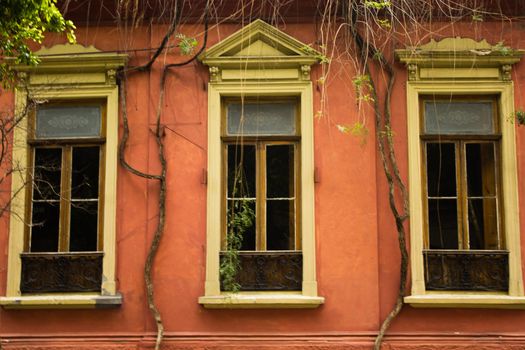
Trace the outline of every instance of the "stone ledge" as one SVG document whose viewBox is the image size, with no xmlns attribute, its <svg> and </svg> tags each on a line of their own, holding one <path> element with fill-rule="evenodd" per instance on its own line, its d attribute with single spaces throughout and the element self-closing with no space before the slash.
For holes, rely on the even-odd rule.
<svg viewBox="0 0 525 350">
<path fill-rule="evenodd" d="M 256 293 L 249 293 L 241 292 L 239 293 L 225 293 L 215 296 L 203 296 L 199 298 L 199 303 L 206 308 L 223 309 L 244 308 L 248 309 L 265 308 L 316 308 L 324 303 L 324 297 L 314 296 L 305 296 L 301 294 L 269 293 L 262 292 Z"/>
<path fill-rule="evenodd" d="M 511 296 L 504 294 L 459 293 L 431 293 L 423 295 L 414 295 L 405 297 L 404 302 L 416 308 L 489 308 L 512 309 L 525 309 L 525 296 Z"/>
<path fill-rule="evenodd" d="M 0 297 L 0 305 L 5 309 L 78 309 L 93 308 L 97 309 L 102 308 L 110 308 L 119 307 L 122 303 L 123 299 L 121 294 L 111 295 L 89 294 L 65 294 L 55 295 L 47 294 L 45 295 L 38 295 L 6 297 Z"/>
</svg>

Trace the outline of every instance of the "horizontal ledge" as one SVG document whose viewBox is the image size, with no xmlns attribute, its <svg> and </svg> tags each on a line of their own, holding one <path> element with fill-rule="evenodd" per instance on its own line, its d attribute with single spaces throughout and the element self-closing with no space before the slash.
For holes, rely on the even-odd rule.
<svg viewBox="0 0 525 350">
<path fill-rule="evenodd" d="M 89 294 L 70 294 L 48 295 L 34 295 L 26 296 L 4 297 L 0 297 L 0 305 L 5 309 L 67 309 L 96 308 L 94 309 L 120 307 L 123 299 L 121 294 L 111 295 Z"/>
<path fill-rule="evenodd" d="M 248 309 L 265 308 L 315 308 L 324 303 L 324 297 L 314 296 L 305 296 L 300 294 L 270 293 L 266 293 L 262 292 L 255 294 L 239 292 L 240 293 L 227 293 L 215 296 L 205 296 L 199 297 L 199 304 L 203 305 L 205 308 L 222 309 L 244 308 Z"/>
<path fill-rule="evenodd" d="M 473 293 L 469 294 L 442 293 L 406 296 L 404 302 L 416 308 L 490 308 L 513 309 L 525 309 L 525 296 L 512 296 L 500 294 L 481 294 Z"/>
</svg>

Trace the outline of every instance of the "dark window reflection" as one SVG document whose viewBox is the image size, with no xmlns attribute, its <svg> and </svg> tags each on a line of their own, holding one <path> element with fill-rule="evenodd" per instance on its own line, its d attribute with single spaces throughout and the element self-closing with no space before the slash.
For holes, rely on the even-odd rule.
<svg viewBox="0 0 525 350">
<path fill-rule="evenodd" d="M 274 145 L 266 147 L 267 175 L 267 198 L 287 198 L 294 197 L 294 145 Z"/>
<path fill-rule="evenodd" d="M 457 203 L 456 199 L 428 199 L 428 216 L 430 244 L 430 249 L 458 249 L 458 236 L 457 213 Z"/>
<path fill-rule="evenodd" d="M 99 180 L 99 166 L 100 148 L 98 147 L 74 147 L 72 151 L 72 168 L 71 195 L 73 199 L 94 199 L 98 198 Z"/>
<path fill-rule="evenodd" d="M 427 143 L 427 179 L 428 197 L 447 197 L 456 196 L 456 175 L 455 152 L 455 145 L 452 143 Z"/>
<path fill-rule="evenodd" d="M 294 250 L 294 200 L 267 200 L 267 220 L 266 224 L 267 228 L 267 250 Z"/>
<path fill-rule="evenodd" d="M 33 200 L 56 200 L 60 199 L 62 158 L 62 150 L 59 148 L 34 148 L 34 155 L 35 159 L 34 166 L 33 191 Z"/>
<path fill-rule="evenodd" d="M 32 224 L 31 231 L 30 252 L 58 252 L 59 223 L 60 219 L 60 205 L 59 200 L 55 202 L 34 202 L 32 208 Z"/>
<path fill-rule="evenodd" d="M 98 223 L 98 201 L 75 201 L 71 203 L 70 246 L 70 251 L 97 251 Z"/>
<path fill-rule="evenodd" d="M 254 198 L 256 189 L 256 151 L 254 145 L 227 145 L 228 158 L 228 198 Z"/>
</svg>

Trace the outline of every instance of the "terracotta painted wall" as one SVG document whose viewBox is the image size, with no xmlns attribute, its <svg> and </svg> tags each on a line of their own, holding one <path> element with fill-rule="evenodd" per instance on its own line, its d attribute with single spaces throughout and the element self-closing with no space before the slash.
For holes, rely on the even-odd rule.
<svg viewBox="0 0 525 350">
<path fill-rule="evenodd" d="M 207 159 L 207 68 L 196 62 L 172 72 L 167 81 L 163 117 L 168 174 L 167 218 L 165 233 L 155 264 L 155 281 L 156 299 L 164 320 L 166 333 L 166 349 L 209 349 L 262 348 L 369 349 L 382 319 L 387 315 L 395 299 L 398 283 L 399 256 L 394 223 L 388 207 L 387 188 L 377 154 L 372 119 L 368 120 L 369 135 L 364 144 L 359 138 L 339 133 L 334 125 L 352 123 L 358 113 L 351 81 L 352 69 L 339 63 L 333 64 L 327 86 L 327 110 L 323 117 L 315 121 L 315 161 L 321 180 L 315 186 L 316 204 L 317 273 L 320 295 L 326 298 L 325 305 L 313 310 L 207 310 L 196 302 L 204 292 L 206 247 L 205 243 L 206 185 L 201 182 Z M 158 189 L 155 181 L 145 181 L 119 168 L 118 177 L 117 275 L 118 287 L 124 298 L 123 306 L 109 310 L 0 310 L 0 337 L 4 349 L 133 349 L 151 348 L 155 329 L 147 307 L 143 277 L 143 266 L 156 221 Z M 392 327 L 387 338 L 387 349 L 525 349 L 525 311 L 476 309 L 415 309 L 407 305 Z M 159 169 L 155 144 L 150 131 L 154 126 L 158 97 L 161 64 L 183 60 L 177 52 L 160 57 L 150 73 L 133 74 L 128 81 L 128 110 L 131 132 L 127 155 L 135 167 L 154 173 Z M 92 44 L 101 50 L 128 50 L 157 46 L 166 27 L 138 28 L 129 36 L 113 27 L 78 28 L 77 38 L 83 44 Z M 397 63 L 397 78 L 393 98 L 393 127 L 402 176 L 407 178 L 405 68 Z M 494 43 L 504 39 L 506 44 L 516 48 L 525 48 L 525 29 L 517 26 L 501 32 L 500 24 L 487 24 L 475 31 L 468 25 L 444 29 L 442 36 L 463 34 Z M 0 223 L 0 292 L 5 294 L 8 226 L 5 216 Z M 286 25 L 285 32 L 306 43 L 316 42 L 317 28 L 313 23 Z M 520 63 L 513 69 L 516 107 L 525 106 L 525 63 Z M 519 175 L 525 175 L 525 128 L 517 128 Z M 237 25 L 226 24 L 211 30 L 208 47 L 238 29 Z M 1 110 L 12 108 L 12 96 L 4 91 L 0 96 Z M 314 84 L 314 111 L 320 109 L 321 90 Z M 202 32 L 201 26 L 186 26 L 181 31 L 191 36 Z M 522 253 L 525 251 L 525 211 L 521 210 Z M 522 181 L 518 189 L 521 209 L 525 203 L 525 187 Z M 131 54 L 131 65 L 143 62 L 145 54 Z M 311 80 L 316 81 L 321 75 L 319 67 L 314 67 Z M 5 183 L 0 194 L 4 200 L 10 185 Z M 51 38 L 47 46 L 63 41 Z"/>
</svg>

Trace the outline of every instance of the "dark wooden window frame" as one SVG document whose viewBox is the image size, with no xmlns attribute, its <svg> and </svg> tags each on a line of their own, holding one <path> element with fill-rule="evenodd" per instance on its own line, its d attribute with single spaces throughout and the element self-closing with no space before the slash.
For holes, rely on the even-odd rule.
<svg viewBox="0 0 525 350">
<path fill-rule="evenodd" d="M 423 194 L 424 230 L 424 248 L 423 252 L 425 268 L 426 290 L 436 290 L 503 291 L 507 291 L 509 278 L 508 265 L 508 252 L 505 248 L 504 228 L 503 223 L 501 172 L 501 135 L 499 127 L 498 96 L 474 95 L 476 96 L 420 96 L 420 105 L 421 175 Z M 470 249 L 468 233 L 468 220 L 467 209 L 468 203 L 465 148 L 468 143 L 489 143 L 494 144 L 496 197 L 497 207 L 498 249 Z M 426 146 L 430 143 L 445 143 L 454 144 L 456 176 L 455 174 L 457 205 L 458 249 L 430 249 L 429 214 L 428 202 Z M 492 102 L 494 132 L 486 135 L 468 134 L 430 134 L 425 132 L 425 112 L 424 103 L 429 101 L 456 102 Z"/>
<path fill-rule="evenodd" d="M 222 99 L 221 128 L 222 153 L 221 220 L 221 249 L 226 250 L 227 214 L 227 174 L 228 170 L 227 157 L 227 146 L 232 145 L 254 145 L 256 154 L 256 242 L 256 249 L 252 251 L 240 250 L 239 255 L 241 267 L 238 278 L 242 290 L 270 291 L 275 290 L 301 290 L 302 286 L 301 221 L 301 173 L 300 156 L 301 152 L 300 141 L 300 104 L 297 98 L 280 97 L 238 98 L 232 97 Z M 288 250 L 266 250 L 266 214 L 265 210 L 266 192 L 266 170 L 264 165 L 266 157 L 266 147 L 276 145 L 294 145 L 295 225 L 293 243 L 294 249 Z M 241 102 L 248 103 L 293 103 L 295 107 L 295 135 L 228 135 L 226 130 L 228 104 Z M 274 270 L 272 274 L 267 273 Z"/>
<path fill-rule="evenodd" d="M 62 154 L 60 176 L 60 192 L 59 201 L 60 209 L 58 247 L 58 252 L 31 252 L 30 246 L 31 234 L 33 190 L 33 180 L 26 189 L 26 202 L 28 203 L 25 218 L 27 223 L 24 235 L 24 249 L 21 255 L 22 265 L 21 283 L 20 288 L 22 293 L 73 292 L 99 292 L 101 287 L 102 279 L 103 244 L 105 155 L 106 106 L 104 100 L 79 99 L 81 100 L 53 100 L 44 106 L 101 106 L 101 112 L 100 137 L 80 137 L 36 138 L 36 109 L 30 113 L 28 136 L 28 158 L 32 166 L 27 169 L 27 179 L 33 179 L 34 173 L 35 148 L 50 148 L 61 149 Z M 97 249 L 93 251 L 71 252 L 69 248 L 70 225 L 71 191 L 72 174 L 70 170 L 72 165 L 72 147 L 99 147 L 98 202 L 97 231 Z M 79 278 L 82 274 L 86 278 Z"/>
</svg>

